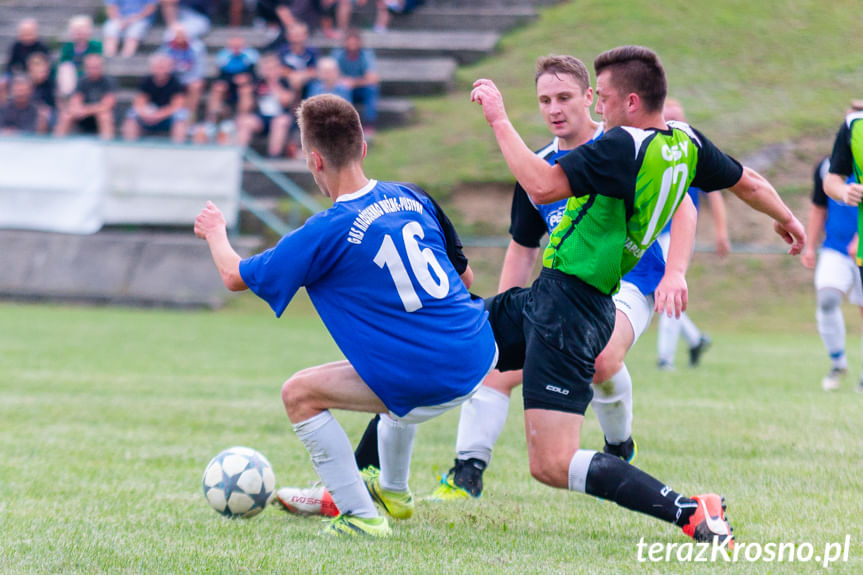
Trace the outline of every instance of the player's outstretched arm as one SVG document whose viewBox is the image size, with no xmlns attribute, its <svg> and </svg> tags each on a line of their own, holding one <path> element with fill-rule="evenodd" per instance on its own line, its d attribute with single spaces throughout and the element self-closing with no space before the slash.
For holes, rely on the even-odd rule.
<svg viewBox="0 0 863 575">
<path fill-rule="evenodd" d="M 806 232 L 808 241 L 801 255 L 801 262 L 803 266 L 810 269 L 814 269 L 816 261 L 815 247 L 824 228 L 827 212 L 826 208 L 812 203 L 810 207 L 806 227 Z"/>
<path fill-rule="evenodd" d="M 774 230 L 787 243 L 791 245 L 788 254 L 797 255 L 802 251 L 806 241 L 806 235 L 802 224 L 784 202 L 770 183 L 753 169 L 745 167 L 739 182 L 728 189 L 752 208 L 769 216 L 774 219 Z"/>
<path fill-rule="evenodd" d="M 496 139 L 511 172 L 536 204 L 545 204 L 565 199 L 572 195 L 568 181 L 562 169 L 556 166 L 551 166 L 528 148 L 508 119 L 501 93 L 493 82 L 487 79 L 477 79 L 471 93 L 471 101 L 479 104 L 482 108 L 487 121 L 494 131 Z"/>
<path fill-rule="evenodd" d="M 860 204 L 863 197 L 863 185 L 856 183 L 846 183 L 847 178 L 837 174 L 832 173 L 828 173 L 824 179 L 823 184 L 824 192 L 836 201 L 842 202 L 848 205 L 856 206 Z"/>
<path fill-rule="evenodd" d="M 655 309 L 657 313 L 664 313 L 669 317 L 679 317 L 688 305 L 688 289 L 685 277 L 693 249 L 697 220 L 697 211 L 688 193 L 672 218 L 670 240 L 665 273 L 654 293 Z"/>
<path fill-rule="evenodd" d="M 239 272 L 240 257 L 231 245 L 227 235 L 226 223 L 223 214 L 212 202 L 208 201 L 205 207 L 195 220 L 194 229 L 196 236 L 207 241 L 211 254 L 224 284 L 230 291 L 241 291 L 248 288 Z"/>
</svg>

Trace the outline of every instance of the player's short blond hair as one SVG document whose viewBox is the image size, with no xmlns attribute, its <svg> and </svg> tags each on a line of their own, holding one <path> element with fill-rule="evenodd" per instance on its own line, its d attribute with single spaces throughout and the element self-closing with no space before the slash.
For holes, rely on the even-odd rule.
<svg viewBox="0 0 863 575">
<path fill-rule="evenodd" d="M 582 61 L 572 56 L 549 54 L 549 55 L 538 58 L 535 67 L 535 82 L 537 82 L 542 75 L 549 74 L 558 75 L 565 74 L 571 76 L 578 84 L 585 93 L 590 87 L 590 79 L 588 70 Z"/>
</svg>

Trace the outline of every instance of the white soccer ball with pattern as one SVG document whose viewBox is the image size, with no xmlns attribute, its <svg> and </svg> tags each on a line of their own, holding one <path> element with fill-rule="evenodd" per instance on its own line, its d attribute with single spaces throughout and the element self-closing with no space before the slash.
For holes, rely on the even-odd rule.
<svg viewBox="0 0 863 575">
<path fill-rule="evenodd" d="M 224 450 L 212 459 L 205 469 L 202 481 L 204 495 L 210 505 L 223 516 L 234 518 L 241 517 L 246 518 L 254 516 L 264 509 L 273 496 L 275 488 L 275 477 L 269 461 L 259 452 L 251 448 L 238 446 Z"/>
</svg>

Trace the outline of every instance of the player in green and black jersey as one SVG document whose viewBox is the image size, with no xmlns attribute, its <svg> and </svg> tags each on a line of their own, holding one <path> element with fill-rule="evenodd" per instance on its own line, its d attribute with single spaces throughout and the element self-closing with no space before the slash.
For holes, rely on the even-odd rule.
<svg viewBox="0 0 863 575">
<path fill-rule="evenodd" d="M 707 138 L 686 124 L 663 121 L 662 109 L 667 90 L 664 71 L 657 55 L 644 47 L 625 46 L 602 53 L 594 63 L 597 79 L 597 112 L 602 115 L 608 133 L 595 143 L 579 147 L 552 166 L 530 152 L 508 120 L 500 92 L 490 80 L 478 80 L 470 97 L 481 105 L 511 171 L 535 203 L 543 204 L 569 197 L 567 209 L 543 256 L 544 270 L 531 288 L 509 290 L 486 302 L 500 351 L 499 370 L 524 368 L 523 383 L 526 433 L 532 476 L 550 486 L 585 492 L 673 523 L 698 540 L 733 540 L 718 494 L 683 497 L 659 481 L 618 458 L 578 447 L 585 406 L 590 402 L 594 360 L 605 345 L 613 329 L 614 311 L 611 295 L 618 289 L 620 277 L 631 269 L 669 221 L 692 185 L 707 191 L 728 188 L 755 209 L 773 217 L 775 230 L 791 245 L 790 254 L 800 253 L 805 239 L 803 227 L 765 179 L 720 151 Z M 657 296 L 657 308 L 679 312 L 686 307 L 686 285 L 682 270 L 666 292 Z"/>
</svg>

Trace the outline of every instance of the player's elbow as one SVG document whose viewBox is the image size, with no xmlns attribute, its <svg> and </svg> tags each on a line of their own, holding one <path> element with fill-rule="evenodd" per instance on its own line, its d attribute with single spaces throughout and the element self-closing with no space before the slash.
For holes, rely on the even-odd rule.
<svg viewBox="0 0 863 575">
<path fill-rule="evenodd" d="M 248 287 L 239 272 L 234 270 L 220 270 L 221 279 L 227 289 L 233 292 L 245 291 Z"/>
<path fill-rule="evenodd" d="M 744 166 L 744 171 L 740 180 L 730 189 L 737 197 L 746 202 L 756 196 L 762 188 L 770 185 L 759 174 L 750 168 Z"/>
<path fill-rule="evenodd" d="M 467 289 L 471 289 L 470 288 L 473 282 L 474 276 L 473 272 L 470 266 L 468 265 L 465 270 L 465 271 L 460 274 L 461 279 Z"/>
<path fill-rule="evenodd" d="M 538 182 L 529 188 L 525 188 L 530 198 L 535 204 L 540 205 L 548 204 L 558 201 L 567 195 L 562 193 L 561 190 L 547 182 Z"/>
</svg>

